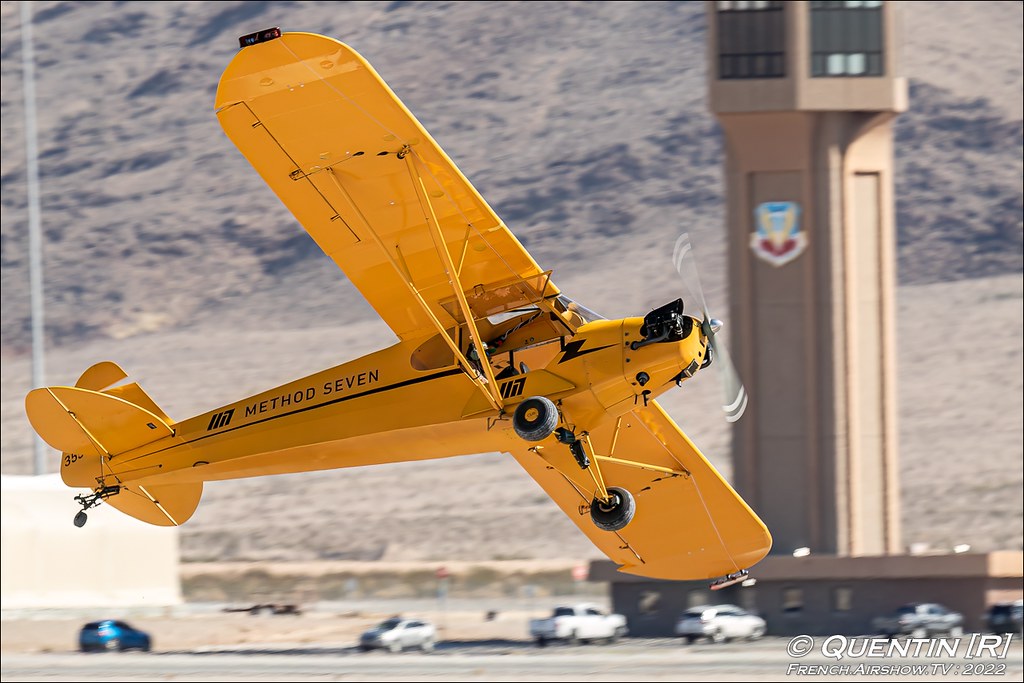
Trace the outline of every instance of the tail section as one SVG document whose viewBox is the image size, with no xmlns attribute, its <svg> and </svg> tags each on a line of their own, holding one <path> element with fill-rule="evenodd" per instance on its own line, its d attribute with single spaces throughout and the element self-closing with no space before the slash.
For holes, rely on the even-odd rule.
<svg viewBox="0 0 1024 683">
<path fill-rule="evenodd" d="M 49 387 L 32 390 L 26 397 L 26 411 L 33 428 L 46 443 L 62 452 L 61 473 L 63 481 L 70 487 L 87 487 L 96 492 L 118 486 L 117 494 L 102 496 L 110 505 L 142 521 L 161 526 L 179 525 L 188 519 L 197 507 L 202 491 L 202 483 L 159 486 L 138 486 L 118 475 L 116 456 L 174 435 L 170 419 L 136 383 L 110 387 L 128 376 L 120 367 L 109 361 L 93 366 L 82 375 L 75 387 Z"/>
</svg>

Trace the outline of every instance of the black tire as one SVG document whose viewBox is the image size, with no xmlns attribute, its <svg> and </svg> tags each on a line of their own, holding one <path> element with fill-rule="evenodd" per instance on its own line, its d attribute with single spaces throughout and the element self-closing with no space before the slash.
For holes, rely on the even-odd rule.
<svg viewBox="0 0 1024 683">
<path fill-rule="evenodd" d="M 539 637 L 535 639 L 538 647 L 545 647 L 547 643 L 547 639 L 543 637 Z"/>
<path fill-rule="evenodd" d="M 608 487 L 608 492 L 613 499 L 607 504 L 595 498 L 592 502 L 590 511 L 593 523 L 599 528 L 608 531 L 618 531 L 625 527 L 633 518 L 636 510 L 635 499 L 627 490 L 619 487 Z"/>
<path fill-rule="evenodd" d="M 693 635 L 687 635 L 685 638 L 687 644 L 692 644 L 697 641 L 697 636 Z"/>
<path fill-rule="evenodd" d="M 541 441 L 553 433 L 558 423 L 558 412 L 554 403 L 545 397 L 535 396 L 527 399 L 518 406 L 513 415 L 513 427 L 517 434 L 526 441 Z"/>
</svg>

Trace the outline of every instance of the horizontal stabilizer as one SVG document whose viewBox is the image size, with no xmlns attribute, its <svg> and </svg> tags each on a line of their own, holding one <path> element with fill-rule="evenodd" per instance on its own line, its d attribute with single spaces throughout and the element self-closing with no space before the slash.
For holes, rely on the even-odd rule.
<svg viewBox="0 0 1024 683">
<path fill-rule="evenodd" d="M 46 443 L 65 454 L 61 469 L 62 479 L 70 486 L 95 486 L 98 477 L 102 476 L 102 457 L 120 454 L 173 435 L 174 432 L 165 419 L 142 407 L 118 397 L 88 389 L 68 387 L 48 387 L 33 390 L 26 396 L 26 412 L 33 428 Z"/>
<path fill-rule="evenodd" d="M 116 495 L 107 498 L 105 502 L 120 511 L 144 522 L 159 526 L 179 526 L 189 519 L 197 508 L 203 491 L 202 482 L 166 485 L 151 485 L 141 486 L 137 484 L 121 485 L 121 491 Z"/>
</svg>

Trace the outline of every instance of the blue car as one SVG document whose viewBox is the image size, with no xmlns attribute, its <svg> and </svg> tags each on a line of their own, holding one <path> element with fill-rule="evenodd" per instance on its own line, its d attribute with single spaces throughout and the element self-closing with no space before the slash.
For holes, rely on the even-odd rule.
<svg viewBox="0 0 1024 683">
<path fill-rule="evenodd" d="M 131 626 L 125 622 L 114 620 L 104 620 L 88 623 L 80 630 L 79 643 L 81 652 L 100 651 L 121 651 L 136 649 L 148 652 L 151 648 L 151 639 L 148 634 Z"/>
</svg>

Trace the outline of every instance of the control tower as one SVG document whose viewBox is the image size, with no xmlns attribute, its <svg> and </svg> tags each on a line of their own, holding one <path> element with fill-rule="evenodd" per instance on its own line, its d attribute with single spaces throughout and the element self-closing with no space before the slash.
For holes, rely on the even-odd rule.
<svg viewBox="0 0 1024 683">
<path fill-rule="evenodd" d="M 802 2 L 737 1 L 709 3 L 709 106 L 724 132 L 730 307 L 728 330 L 736 364 L 751 397 L 746 416 L 733 427 L 734 484 L 774 534 L 773 554 L 789 554 L 802 547 L 816 554 L 847 556 L 900 553 L 895 375 L 895 239 L 893 181 L 893 118 L 907 107 L 907 80 L 898 76 L 895 3 L 874 1 Z"/>
</svg>

